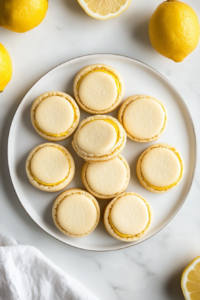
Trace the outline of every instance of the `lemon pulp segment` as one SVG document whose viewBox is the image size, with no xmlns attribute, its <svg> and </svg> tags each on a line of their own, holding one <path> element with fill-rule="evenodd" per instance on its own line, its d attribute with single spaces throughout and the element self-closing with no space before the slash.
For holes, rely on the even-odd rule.
<svg viewBox="0 0 200 300">
<path fill-rule="evenodd" d="M 60 181 L 55 183 L 51 183 L 49 184 L 41 181 L 36 177 L 32 174 L 31 169 L 30 170 L 31 176 L 33 177 L 35 181 L 45 186 L 54 186 L 64 182 L 67 178 L 68 178 L 69 174 L 70 171 L 69 171 L 67 175 L 64 179 Z M 69 170 L 70 170 L 70 166 L 71 164 L 69 159 L 65 152 L 60 148 L 59 147 L 51 146 L 61 151 L 66 157 L 68 161 L 69 165 Z"/>
<path fill-rule="evenodd" d="M 199 300 L 200 298 L 200 257 L 197 257 L 189 264 L 183 272 L 181 280 L 181 285 L 185 299 L 189 300 Z"/>
<path fill-rule="evenodd" d="M 104 20 L 115 17 L 119 16 L 121 13 L 127 9 L 130 3 L 130 0 L 102 0 L 104 1 L 96 0 L 78 0 L 79 3 L 88 15 L 92 17 L 100 20 Z"/>
<path fill-rule="evenodd" d="M 180 180 L 182 176 L 183 172 L 183 166 L 182 161 L 179 155 L 179 154 L 174 151 L 172 150 L 174 149 L 170 149 L 177 157 L 179 161 L 181 166 L 181 170 L 179 178 L 172 184 L 168 186 L 164 187 L 157 187 L 153 185 L 151 185 L 143 176 L 143 180 L 147 183 L 147 185 L 156 190 L 167 190 L 175 186 Z"/>
<path fill-rule="evenodd" d="M 34 123 L 37 129 L 43 133 L 48 136 L 57 137 L 61 137 L 67 135 L 67 132 L 68 134 L 70 128 L 72 127 L 73 123 L 72 124 L 68 130 L 64 132 L 59 134 L 55 134 L 49 133 L 40 128 L 40 127 L 37 122 L 35 118 L 35 114 L 38 106 L 39 106 L 40 102 L 36 108 L 35 107 L 34 114 Z M 71 105 L 73 109 L 74 113 L 74 119 L 75 121 L 77 117 L 76 110 L 72 103 L 70 102 Z M 45 97 L 42 101 L 46 99 Z"/>
<path fill-rule="evenodd" d="M 197 300 L 199 299 L 200 291 L 200 262 L 195 265 L 194 269 L 189 272 L 187 277 L 188 281 L 187 280 L 186 287 L 187 291 L 191 293 L 190 296 L 191 299 L 193 300 Z"/>
<path fill-rule="evenodd" d="M 117 88 L 117 91 L 119 95 L 121 92 L 121 85 L 118 79 L 112 72 L 102 69 L 95 69 L 97 70 L 90 71 L 83 75 L 80 79 L 77 84 L 77 90 L 79 90 L 80 85 L 83 79 L 88 75 L 95 72 L 102 72 L 107 74 L 111 76 L 112 76 L 112 77 L 114 80 L 116 84 Z"/>
</svg>

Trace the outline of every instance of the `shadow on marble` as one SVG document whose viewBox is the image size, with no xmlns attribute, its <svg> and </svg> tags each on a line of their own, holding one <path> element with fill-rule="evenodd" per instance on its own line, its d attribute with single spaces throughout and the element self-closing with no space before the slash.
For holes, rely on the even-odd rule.
<svg viewBox="0 0 200 300">
<path fill-rule="evenodd" d="M 79 13 L 84 13 L 83 9 L 81 7 L 78 2 L 79 1 L 69 0 L 63 0 L 61 1 L 68 9 L 73 10 L 71 11 L 81 14 Z"/>
<path fill-rule="evenodd" d="M 144 20 L 144 16 L 141 16 L 141 18 L 139 17 L 137 17 L 137 25 L 134 27 L 133 32 L 133 36 L 135 40 L 136 40 L 145 46 L 152 49 L 152 46 L 149 37 L 148 29 L 149 25 L 150 16 L 146 16 Z M 139 21 L 140 20 L 142 21 Z"/>
<path fill-rule="evenodd" d="M 169 299 L 174 300 L 184 300 L 184 297 L 182 291 L 180 281 L 181 283 L 181 276 L 183 271 L 182 267 L 181 269 L 177 270 L 177 272 L 173 274 L 172 275 L 168 280 L 166 284 L 166 292 L 169 296 Z"/>
<path fill-rule="evenodd" d="M 133 181 L 135 186 L 138 185 L 136 186 L 140 186 L 140 185 L 137 175 L 136 171 L 136 167 L 138 159 L 138 156 L 134 156 L 134 157 L 131 161 L 129 165 L 130 165 L 130 181 Z"/>
<path fill-rule="evenodd" d="M 23 122 L 26 128 L 30 131 L 35 133 L 36 132 L 34 128 L 33 127 L 32 122 L 31 124 L 31 119 L 30 115 L 31 109 L 34 99 L 33 100 L 26 108 L 23 112 L 22 119 Z"/>
<path fill-rule="evenodd" d="M 52 216 L 52 210 L 53 204 L 55 200 L 56 198 L 55 196 L 55 199 L 54 198 L 52 202 L 51 200 L 48 204 L 46 209 L 45 210 L 43 217 L 44 222 L 48 224 L 51 228 L 52 229 L 53 229 L 54 231 L 55 227 Z"/>
<path fill-rule="evenodd" d="M 27 87 L 25 87 L 19 94 L 16 98 L 15 101 L 16 105 L 13 106 L 8 113 L 3 124 L 2 125 L 2 133 L 0 137 L 0 166 L 1 166 L 0 170 L 0 174 L 2 185 L 2 189 L 4 189 L 6 196 L 7 194 L 6 200 L 7 198 L 10 202 L 14 210 L 24 221 L 29 223 L 32 227 L 33 223 L 31 219 L 30 219 L 18 200 L 18 199 L 13 186 L 11 180 L 8 167 L 7 150 L 8 136 L 10 128 L 11 123 L 15 112 L 26 91 L 27 91 Z"/>
<path fill-rule="evenodd" d="M 30 185 L 28 178 L 26 174 L 25 167 L 26 161 L 29 154 L 29 152 L 27 152 L 19 161 L 17 165 L 17 174 L 21 181 L 23 181 L 23 184 Z"/>
</svg>

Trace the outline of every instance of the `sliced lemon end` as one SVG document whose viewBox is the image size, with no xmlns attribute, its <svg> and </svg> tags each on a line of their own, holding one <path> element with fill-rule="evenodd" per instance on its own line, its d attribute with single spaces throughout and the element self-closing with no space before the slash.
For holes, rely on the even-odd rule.
<svg viewBox="0 0 200 300">
<path fill-rule="evenodd" d="M 108 0 L 104 1 L 94 0 L 78 0 L 78 2 L 87 14 L 95 19 L 104 20 L 116 17 L 120 15 L 121 13 L 127 9 L 130 3 L 130 0 Z"/>
<path fill-rule="evenodd" d="M 182 275 L 181 282 L 181 284 L 182 290 L 186 300 L 199 300 L 200 298 L 200 257 L 197 257 L 192 261 L 184 271 Z"/>
</svg>

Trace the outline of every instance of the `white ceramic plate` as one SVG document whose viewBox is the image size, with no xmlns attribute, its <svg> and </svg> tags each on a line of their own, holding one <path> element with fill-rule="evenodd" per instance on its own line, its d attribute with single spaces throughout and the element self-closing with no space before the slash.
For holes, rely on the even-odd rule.
<svg viewBox="0 0 200 300">
<path fill-rule="evenodd" d="M 82 249 L 97 251 L 106 251 L 120 249 L 137 244 L 151 237 L 163 228 L 176 214 L 184 202 L 188 194 L 191 187 L 194 175 L 196 160 L 196 142 L 194 126 L 191 117 L 187 108 L 181 97 L 169 81 L 155 70 L 143 63 L 127 57 L 109 54 L 96 54 L 76 58 L 63 63 L 46 74 L 35 83 L 25 96 L 19 106 L 14 116 L 10 129 L 8 145 L 8 159 L 11 178 L 16 192 L 21 203 L 28 214 L 43 230 L 55 238 L 69 245 Z M 101 208 L 101 220 L 99 225 L 93 233 L 83 238 L 71 238 L 61 233 L 54 225 L 51 214 L 53 202 L 60 192 L 52 193 L 46 193 L 36 189 L 29 182 L 26 176 L 25 169 L 25 162 L 29 152 L 36 146 L 47 141 L 37 134 L 31 125 L 30 116 L 30 112 L 31 106 L 36 97 L 45 92 L 56 90 L 65 92 L 73 96 L 73 80 L 77 72 L 82 68 L 88 65 L 98 63 L 107 64 L 115 68 L 120 72 L 124 79 L 125 85 L 125 94 L 124 99 L 132 95 L 139 94 L 145 94 L 150 95 L 162 101 L 168 110 L 168 124 L 164 133 L 158 142 L 168 143 L 174 146 L 181 152 L 185 166 L 185 173 L 181 182 L 176 188 L 169 192 L 161 195 L 152 193 L 143 188 L 139 183 L 135 171 L 137 159 L 141 152 L 154 143 L 141 144 L 128 140 L 123 154 L 130 164 L 131 170 L 131 178 L 127 191 L 132 191 L 140 194 L 150 202 L 154 212 L 154 217 L 152 225 L 149 231 L 141 240 L 131 243 L 124 243 L 113 238 L 105 231 L 103 224 L 103 212 L 108 200 L 99 200 Z M 71 137 L 59 143 L 68 149 L 75 159 L 76 169 L 76 174 L 74 179 L 68 188 L 84 188 L 81 179 L 81 169 L 84 162 L 74 151 L 71 144 L 72 139 Z M 89 114 L 81 110 L 81 120 L 89 116 Z M 118 108 L 110 114 L 117 118 Z"/>
</svg>

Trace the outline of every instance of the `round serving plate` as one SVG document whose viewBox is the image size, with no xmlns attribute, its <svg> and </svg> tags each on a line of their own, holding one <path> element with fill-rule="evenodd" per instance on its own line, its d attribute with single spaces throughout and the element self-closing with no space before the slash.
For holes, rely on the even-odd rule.
<svg viewBox="0 0 200 300">
<path fill-rule="evenodd" d="M 151 237 L 162 229 L 177 213 L 185 201 L 191 187 L 194 175 L 196 162 L 196 140 L 193 122 L 189 112 L 182 98 L 170 82 L 158 72 L 149 66 L 137 60 L 124 56 L 108 54 L 95 54 L 75 58 L 64 63 L 51 70 L 36 82 L 24 97 L 17 109 L 13 118 L 9 134 L 8 147 L 8 160 L 10 173 L 13 184 L 18 197 L 22 205 L 31 218 L 47 233 L 62 242 L 71 246 L 82 249 L 96 251 L 107 251 L 121 249 L 135 245 Z M 131 95 L 142 94 L 150 95 L 162 101 L 168 112 L 168 123 L 165 132 L 157 142 L 170 144 L 176 147 L 182 155 L 185 166 L 185 171 L 184 176 L 180 184 L 175 188 L 169 192 L 164 194 L 153 194 L 142 187 L 138 181 L 135 170 L 137 160 L 142 151 L 155 142 L 142 144 L 134 142 L 128 139 L 126 147 L 122 153 L 129 163 L 131 170 L 131 178 L 127 191 L 135 192 L 141 195 L 149 201 L 152 207 L 154 214 L 152 226 L 144 237 L 136 242 L 128 243 L 121 242 L 111 237 L 104 228 L 103 221 L 103 215 L 104 209 L 108 202 L 107 200 L 99 200 L 101 211 L 101 219 L 99 225 L 92 234 L 82 238 L 71 238 L 61 233 L 54 225 L 51 213 L 53 202 L 60 192 L 50 193 L 46 193 L 36 189 L 29 182 L 25 172 L 25 165 L 26 159 L 30 151 L 40 143 L 48 142 L 39 136 L 31 125 L 30 114 L 31 105 L 36 98 L 41 94 L 46 92 L 55 90 L 65 92 L 73 97 L 73 80 L 78 71 L 86 65 L 100 63 L 109 65 L 117 69 L 121 74 L 125 83 L 125 93 L 124 100 Z M 74 158 L 76 166 L 76 171 L 74 179 L 67 188 L 84 188 L 81 179 L 81 169 L 84 163 L 83 159 L 77 156 L 71 145 L 72 137 L 70 137 L 59 143 L 67 148 Z M 81 120 L 91 115 L 81 110 Z M 109 114 L 117 118 L 118 108 L 115 111 Z"/>
</svg>

